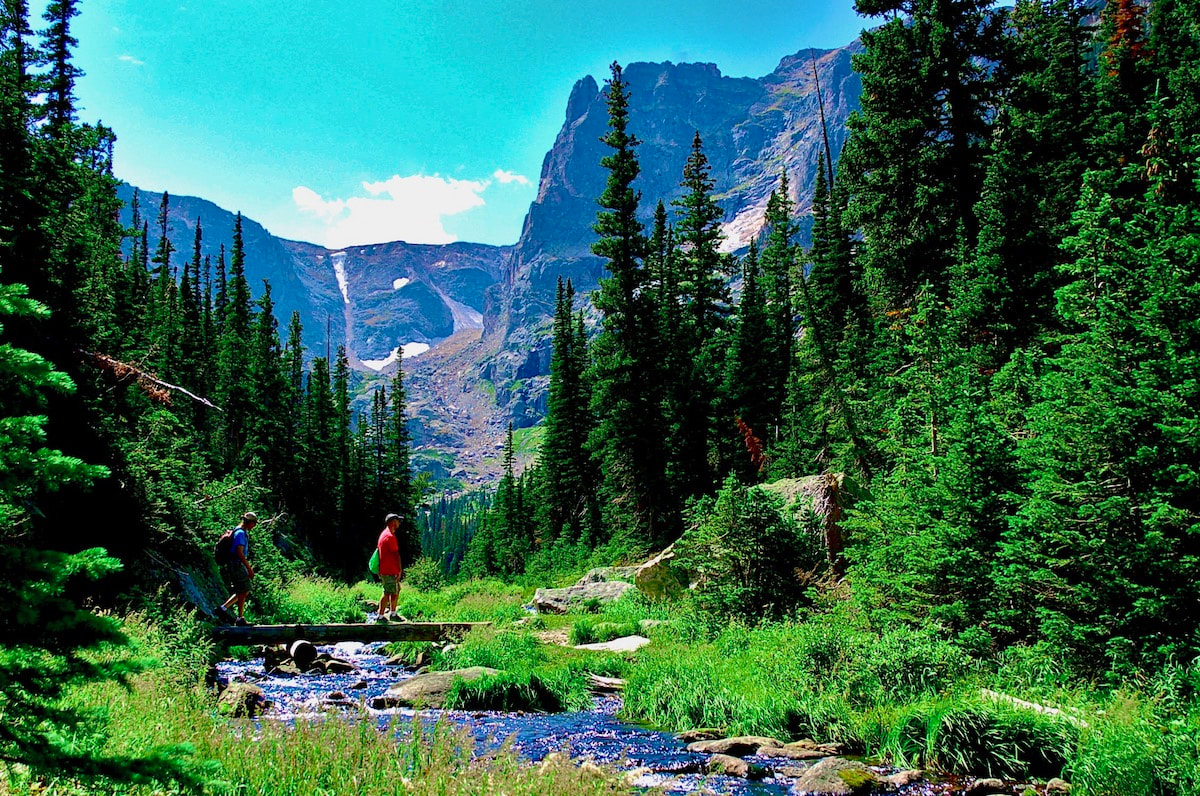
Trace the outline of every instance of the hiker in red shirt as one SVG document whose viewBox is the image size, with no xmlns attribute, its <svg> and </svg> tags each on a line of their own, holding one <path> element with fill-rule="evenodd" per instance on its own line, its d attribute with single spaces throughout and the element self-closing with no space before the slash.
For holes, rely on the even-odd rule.
<svg viewBox="0 0 1200 796">
<path fill-rule="evenodd" d="M 377 544 L 379 555 L 379 575 L 382 581 L 383 591 L 379 603 L 379 621 L 388 621 L 396 618 L 399 584 L 403 576 L 403 568 L 399 550 L 399 544 L 396 534 L 402 519 L 394 513 L 385 517 L 385 527 L 379 537 Z"/>
</svg>

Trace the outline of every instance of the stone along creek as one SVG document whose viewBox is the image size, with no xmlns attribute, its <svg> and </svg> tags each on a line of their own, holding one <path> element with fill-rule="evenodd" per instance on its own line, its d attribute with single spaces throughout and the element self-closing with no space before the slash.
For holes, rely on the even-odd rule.
<svg viewBox="0 0 1200 796">
<path fill-rule="evenodd" d="M 535 764 L 553 753 L 564 753 L 577 760 L 587 760 L 625 772 L 628 783 L 635 789 L 656 787 L 671 793 L 704 793 L 744 795 L 801 793 L 799 775 L 816 765 L 816 760 L 802 761 L 765 753 L 742 755 L 756 779 L 710 772 L 723 760 L 733 767 L 739 759 L 687 749 L 688 744 L 675 736 L 618 720 L 620 697 L 610 694 L 597 696 L 590 711 L 557 713 L 466 711 L 382 707 L 389 689 L 416 676 L 412 668 L 388 664 L 379 643 L 346 642 L 317 648 L 323 657 L 343 662 L 326 667 L 330 673 L 266 674 L 263 658 L 218 663 L 217 673 L 221 682 L 256 684 L 270 705 L 259 720 L 288 722 L 342 715 L 369 715 L 383 731 L 411 732 L 414 720 L 430 726 L 441 720 L 463 728 L 477 739 L 476 754 L 486 753 L 509 741 L 516 752 Z M 874 791 L 901 792 L 909 796 L 952 792 L 951 782 L 904 785 L 893 769 L 875 768 L 879 786 Z"/>
</svg>

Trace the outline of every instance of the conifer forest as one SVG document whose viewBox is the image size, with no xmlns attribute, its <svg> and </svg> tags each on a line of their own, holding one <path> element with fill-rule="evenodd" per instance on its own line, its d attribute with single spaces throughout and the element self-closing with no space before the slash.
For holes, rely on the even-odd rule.
<svg viewBox="0 0 1200 796">
<path fill-rule="evenodd" d="M 449 491 L 415 468 L 404 366 L 387 376 L 355 371 L 345 349 L 309 350 L 299 312 L 280 324 L 269 283 L 250 284 L 240 213 L 232 230 L 195 225 L 193 249 L 178 252 L 167 233 L 170 194 L 151 206 L 136 191 L 123 224 L 113 167 L 121 132 L 83 118 L 76 104 L 75 0 L 55 0 L 36 18 L 25 0 L 2 0 L 0 33 L 0 793 L 616 793 L 660 785 L 566 758 L 530 763 L 509 750 L 475 757 L 444 723 L 390 735 L 371 721 L 257 722 L 216 714 L 210 665 L 262 653 L 213 645 L 211 608 L 225 598 L 212 544 L 245 510 L 257 511 L 248 615 L 259 624 L 361 622 L 380 591 L 365 567 L 384 515 L 395 511 L 405 572 L 398 611 L 413 620 L 492 622 L 447 648 L 394 643 L 386 650 L 442 672 L 484 665 L 502 674 L 450 694 L 462 710 L 586 711 L 589 681 L 622 678 L 621 718 L 647 727 L 829 743 L 874 772 L 842 793 L 884 792 L 887 771 L 924 771 L 927 793 L 1200 794 L 1200 6 L 1197 0 L 1022 0 L 1003 8 L 978 0 L 856 0 L 865 30 L 854 63 L 863 91 L 840 154 L 824 142 L 809 219 L 782 169 L 755 240 L 728 253 L 712 166 L 697 132 L 674 199 L 642 195 L 639 126 L 621 64 L 613 63 L 605 88 L 608 122 L 591 250 L 605 265 L 598 289 L 580 293 L 570 272 L 556 278 L 547 405 L 533 462 L 522 468 L 511 425 L 493 483 L 480 491 Z M 669 547 L 681 585 L 669 596 L 593 600 L 559 615 L 526 613 L 535 587 L 567 587 L 590 569 L 640 565 Z M 639 633 L 651 641 L 643 651 L 598 658 L 536 640 L 557 632 L 579 644 Z M 790 512 L 784 485 L 816 481 L 828 502 Z M 233 240 L 216 258 L 201 251 L 206 235 Z M 261 734 L 250 750 L 228 748 L 241 732 Z M 999 790 L 965 789 L 996 776 Z"/>
</svg>

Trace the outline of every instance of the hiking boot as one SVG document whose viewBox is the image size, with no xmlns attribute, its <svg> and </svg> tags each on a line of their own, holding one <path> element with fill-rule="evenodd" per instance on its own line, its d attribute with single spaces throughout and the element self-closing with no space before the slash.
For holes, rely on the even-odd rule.
<svg viewBox="0 0 1200 796">
<path fill-rule="evenodd" d="M 245 627 L 251 625 L 242 617 L 240 617 L 236 620 L 235 625 L 241 627 Z"/>
<path fill-rule="evenodd" d="M 385 612 L 378 615 L 376 619 L 374 620 L 376 624 L 388 624 L 389 620 Z"/>
<path fill-rule="evenodd" d="M 233 623 L 233 619 L 226 608 L 223 606 L 218 606 L 214 611 L 214 616 L 219 623 L 222 624 L 228 625 Z"/>
</svg>

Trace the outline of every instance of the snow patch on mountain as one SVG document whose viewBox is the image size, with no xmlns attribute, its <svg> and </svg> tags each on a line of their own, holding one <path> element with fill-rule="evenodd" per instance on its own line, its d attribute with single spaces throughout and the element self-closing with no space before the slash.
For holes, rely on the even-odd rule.
<svg viewBox="0 0 1200 796">
<path fill-rule="evenodd" d="M 386 358 L 374 360 L 360 360 L 364 366 L 378 372 L 402 358 L 410 358 L 418 356 L 430 350 L 430 344 L 422 342 L 411 342 L 399 347 L 394 348 Z"/>
<path fill-rule="evenodd" d="M 348 284 L 345 267 L 345 251 L 338 251 L 330 254 L 330 258 L 344 303 L 348 305 L 350 302 L 348 294 Z"/>
</svg>

